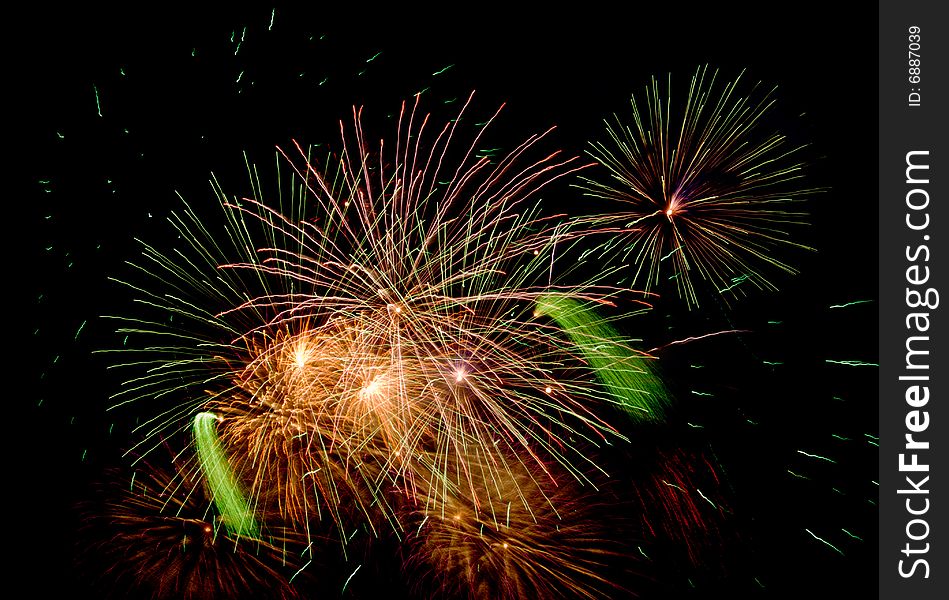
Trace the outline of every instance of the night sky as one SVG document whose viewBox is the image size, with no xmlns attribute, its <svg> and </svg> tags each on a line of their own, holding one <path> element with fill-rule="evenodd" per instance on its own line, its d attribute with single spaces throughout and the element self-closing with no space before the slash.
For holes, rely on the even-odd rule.
<svg viewBox="0 0 949 600">
<path fill-rule="evenodd" d="M 631 569 L 617 561 L 619 583 L 646 598 L 793 595 L 865 597 L 877 586 L 877 369 L 841 362 L 877 363 L 876 56 L 876 14 L 827 13 L 827 3 L 700 9 L 662 3 L 619 13 L 585 7 L 569 13 L 474 7 L 450 13 L 300 10 L 267 7 L 200 13 L 162 8 L 153 13 L 82 9 L 27 15 L 8 24 L 19 40 L 12 95 L 23 105 L 7 117 L 25 128 L 25 144 L 13 149 L 26 163 L 9 174 L 25 192 L 13 198 L 11 261 L 24 272 L 7 279 L 7 294 L 24 300 L 25 308 L 7 314 L 24 327 L 26 361 L 14 343 L 7 403 L 13 405 L 7 498 L 15 533 L 7 538 L 15 559 L 12 578 L 25 577 L 36 598 L 66 591 L 73 597 L 98 597 L 102 588 L 91 580 L 83 510 L 107 467 L 122 467 L 136 410 L 108 411 L 121 379 L 98 350 L 116 345 L 116 336 L 102 316 L 130 311 L 129 297 L 108 278 L 123 276 L 138 252 L 134 237 L 159 247 L 173 240 L 164 219 L 181 205 L 176 192 L 198 206 L 215 202 L 207 182 L 211 172 L 233 190 L 245 184 L 244 158 L 271 166 L 275 147 L 301 143 L 339 144 L 339 121 L 363 105 L 376 138 L 390 134 L 400 102 L 423 90 L 423 106 L 441 121 L 451 118 L 472 89 L 481 114 L 507 103 L 493 135 L 501 146 L 557 125 L 549 146 L 580 155 L 590 139 L 603 139 L 603 118 L 629 114 L 629 95 L 668 71 L 683 81 L 701 64 L 777 86 L 774 123 L 805 148 L 810 185 L 827 189 L 808 204 L 812 226 L 797 232 L 817 252 L 787 251 L 800 275 L 775 275 L 780 292 L 753 291 L 727 306 L 712 300 L 690 313 L 674 295 L 656 302 L 654 310 L 622 323 L 647 349 L 712 331 L 739 329 L 744 332 L 678 345 L 659 354 L 659 365 L 677 404 L 669 424 L 632 435 L 634 441 L 599 458 L 620 490 L 629 490 L 671 455 L 706 457 L 721 478 L 716 491 L 726 513 L 699 541 L 699 561 L 685 561 L 675 543 L 655 543 L 653 561 L 630 556 Z M 343 597 L 417 597 L 385 539 L 346 588 Z M 550 209 L 580 215 L 591 203 L 565 180 L 543 192 Z M 337 593 L 358 562 L 341 566 L 314 589 Z"/>
</svg>

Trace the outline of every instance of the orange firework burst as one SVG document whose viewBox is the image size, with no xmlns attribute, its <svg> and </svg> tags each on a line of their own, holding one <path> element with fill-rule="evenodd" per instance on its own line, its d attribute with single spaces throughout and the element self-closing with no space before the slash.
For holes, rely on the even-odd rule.
<svg viewBox="0 0 949 600">
<path fill-rule="evenodd" d="M 354 111 L 352 135 L 342 123 L 343 151 L 320 170 L 303 150 L 269 202 L 252 168 L 253 195 L 244 199 L 228 198 L 214 181 L 223 212 L 223 232 L 217 232 L 191 207 L 171 219 L 186 247 L 167 254 L 145 245 L 143 270 L 159 287 L 132 285 L 146 309 L 157 311 L 150 319 L 126 320 L 119 332 L 150 339 L 141 346 L 143 374 L 128 380 L 120 401 L 174 400 L 145 425 L 146 441 L 169 426 L 180 426 L 200 410 L 210 410 L 220 419 L 219 434 L 237 476 L 247 485 L 252 506 L 303 526 L 328 511 L 339 526 L 351 510 L 371 521 L 394 518 L 384 490 L 412 490 L 420 476 L 446 480 L 459 459 L 502 474 L 514 468 L 510 456 L 543 472 L 554 462 L 578 479 L 585 479 L 590 460 L 575 448 L 577 439 L 596 444 L 619 433 L 594 412 L 602 393 L 589 379 L 557 378 L 566 365 L 582 365 L 585 359 L 560 329 L 534 317 L 536 299 L 554 292 L 586 302 L 607 302 L 616 289 L 601 284 L 609 274 L 599 270 L 581 273 L 581 261 L 561 261 L 583 234 L 559 215 L 542 216 L 535 195 L 548 184 L 583 167 L 556 152 L 529 159 L 546 134 L 532 136 L 504 156 L 479 155 L 477 148 L 497 113 L 475 128 L 470 146 L 452 143 L 466 128 L 469 100 L 457 118 L 436 130 L 417 111 L 403 104 L 394 143 L 371 148 L 363 132 L 360 111 Z M 557 277 L 572 273 L 573 284 L 558 284 Z"/>
<path fill-rule="evenodd" d="M 627 594 L 617 582 L 626 570 L 619 565 L 631 561 L 624 557 L 623 521 L 589 490 L 580 490 L 569 476 L 555 485 L 549 481 L 550 472 L 511 460 L 502 471 L 482 464 L 473 473 L 459 474 L 460 485 L 443 482 L 421 486 L 415 498 L 416 506 L 409 523 L 407 569 L 418 577 L 419 585 L 439 597 L 501 599 L 530 598 L 613 598 Z"/>
</svg>

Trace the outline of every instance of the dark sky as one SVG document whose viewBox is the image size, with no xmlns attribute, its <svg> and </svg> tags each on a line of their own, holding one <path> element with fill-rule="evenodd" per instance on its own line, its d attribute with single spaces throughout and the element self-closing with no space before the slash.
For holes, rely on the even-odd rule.
<svg viewBox="0 0 949 600">
<path fill-rule="evenodd" d="M 576 155 L 602 131 L 602 118 L 628 109 L 628 97 L 656 74 L 687 75 L 703 63 L 778 86 L 778 122 L 795 140 L 809 142 L 810 178 L 827 190 L 810 205 L 813 225 L 804 235 L 818 252 L 795 257 L 802 274 L 782 279 L 780 293 L 756 293 L 726 311 L 683 314 L 680 307 L 657 311 L 644 328 L 658 342 L 731 323 L 752 333 L 671 352 L 667 374 L 682 399 L 682 417 L 710 424 L 700 437 L 673 428 L 636 444 L 670 448 L 682 443 L 714 454 L 730 481 L 733 530 L 720 550 L 735 557 L 693 589 L 673 572 L 671 590 L 704 599 L 724 592 L 777 597 L 789 592 L 862 597 L 876 587 L 876 434 L 876 369 L 835 365 L 827 360 L 876 361 L 876 304 L 868 303 L 843 310 L 829 306 L 876 298 L 876 13 L 828 12 L 829 2 L 747 5 L 653 3 L 614 11 L 579 3 L 563 14 L 540 6 L 533 12 L 504 5 L 432 13 L 364 8 L 343 16 L 319 7 L 304 11 L 276 8 L 270 31 L 271 8 L 198 12 L 191 9 L 34 11 L 8 23 L 16 46 L 9 95 L 22 105 L 7 116 L 28 135 L 14 150 L 26 164 L 9 174 L 26 185 L 7 227 L 17 234 L 14 261 L 25 272 L 8 281 L 8 293 L 27 301 L 12 317 L 25 324 L 27 360 L 13 362 L 9 402 L 16 405 L 8 496 L 17 533 L 7 539 L 38 597 L 51 590 L 90 591 L 72 568 L 76 519 L 71 507 L 88 492 L 86 484 L 125 442 L 105 411 L 117 382 L 93 351 L 113 342 L 107 324 L 96 317 L 124 306 L 108 281 L 134 253 L 133 237 L 162 241 L 163 217 L 177 204 L 176 191 L 191 199 L 208 193 L 208 173 L 241 182 L 244 152 L 260 162 L 272 161 L 273 149 L 291 141 L 336 144 L 339 122 L 356 104 L 384 116 L 423 87 L 432 105 L 475 91 L 482 111 L 507 102 L 500 128 L 516 139 L 556 124 L 555 144 Z M 703 384 L 727 398 L 711 408 L 689 394 Z M 833 464 L 810 464 L 799 449 L 834 457 Z M 702 360 L 713 375 L 690 374 L 687 364 Z M 807 534 L 836 540 L 842 555 Z M 457 104 L 449 103 L 439 116 L 450 119 Z M 862 543 L 841 535 L 842 528 L 862 537 Z M 785 362 L 782 368 L 762 366 L 764 360 Z M 768 320 L 781 320 L 784 327 L 767 329 Z"/>
</svg>

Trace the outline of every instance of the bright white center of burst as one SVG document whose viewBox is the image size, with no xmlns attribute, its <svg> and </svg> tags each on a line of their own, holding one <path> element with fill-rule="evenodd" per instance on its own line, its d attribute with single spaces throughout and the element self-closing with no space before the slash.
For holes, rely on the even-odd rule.
<svg viewBox="0 0 949 600">
<path fill-rule="evenodd" d="M 293 360 L 295 365 L 299 370 L 305 367 L 310 357 L 311 351 L 306 342 L 301 341 L 297 345 L 293 354 Z"/>
<path fill-rule="evenodd" d="M 545 389 L 545 393 L 551 393 L 552 389 L 550 386 L 547 386 Z"/>
<path fill-rule="evenodd" d="M 466 373 L 464 369 L 458 368 L 460 369 L 456 369 L 455 374 L 455 379 L 457 383 L 461 382 L 465 379 L 467 374 Z"/>
<path fill-rule="evenodd" d="M 383 386 L 383 376 L 380 375 L 373 378 L 359 393 L 359 398 L 364 401 L 377 397 L 381 394 Z"/>
</svg>

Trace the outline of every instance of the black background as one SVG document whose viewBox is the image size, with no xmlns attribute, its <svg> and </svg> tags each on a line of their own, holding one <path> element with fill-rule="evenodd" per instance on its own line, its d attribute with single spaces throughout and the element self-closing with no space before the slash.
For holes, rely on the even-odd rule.
<svg viewBox="0 0 949 600">
<path fill-rule="evenodd" d="M 706 424 L 700 440 L 674 427 L 638 444 L 691 444 L 714 450 L 730 483 L 733 532 L 721 547 L 725 565 L 701 574 L 697 588 L 674 574 L 668 587 L 644 588 L 646 595 L 795 595 L 863 597 L 876 588 L 876 448 L 865 434 L 877 435 L 875 368 L 827 364 L 826 359 L 876 361 L 876 304 L 829 310 L 830 305 L 875 298 L 877 221 L 873 170 L 876 139 L 876 14 L 826 12 L 827 3 L 798 3 L 778 8 L 761 5 L 699 8 L 677 4 L 628 7 L 621 12 L 592 7 L 558 13 L 548 8 L 473 7 L 448 13 L 364 8 L 345 15 L 317 7 L 305 11 L 277 8 L 270 32 L 271 9 L 206 11 L 161 9 L 151 13 L 76 9 L 26 14 L 9 22 L 15 41 L 13 97 L 23 104 L 7 115 L 28 134 L 13 150 L 26 163 L 10 175 L 26 184 L 25 194 L 13 198 L 11 262 L 15 263 L 7 294 L 26 300 L 26 308 L 10 313 L 16 328 L 26 326 L 25 362 L 15 358 L 10 367 L 11 447 L 8 498 L 16 533 L 8 540 L 19 561 L 13 579 L 25 578 L 38 597 L 52 592 L 91 593 L 73 568 L 77 501 L 88 493 L 86 484 L 128 441 L 105 410 L 118 382 L 91 351 L 113 343 L 107 324 L 96 318 L 121 309 L 124 301 L 107 281 L 135 252 L 132 237 L 162 241 L 164 216 L 178 205 L 175 190 L 191 200 L 210 196 L 207 179 L 212 170 L 226 181 L 243 184 L 243 151 L 264 164 L 291 139 L 335 144 L 339 122 L 356 104 L 385 115 L 423 87 L 437 117 L 451 118 L 459 105 L 438 106 L 475 88 L 482 112 L 507 101 L 500 127 L 514 141 L 556 124 L 555 144 L 575 154 L 602 132 L 602 118 L 628 110 L 628 96 L 655 74 L 670 72 L 683 78 L 701 64 L 719 66 L 727 77 L 747 67 L 749 78 L 777 84 L 781 123 L 795 140 L 808 140 L 813 182 L 829 189 L 811 204 L 813 226 L 802 236 L 819 251 L 792 256 L 802 275 L 779 279 L 781 293 L 754 293 L 725 312 L 714 304 L 704 312 L 687 313 L 672 297 L 640 325 L 650 346 L 735 325 L 751 333 L 687 345 L 668 353 L 667 375 L 680 400 L 681 419 Z M 395 582 L 354 581 L 347 593 L 372 597 L 378 583 L 391 596 L 408 593 Z M 562 188 L 554 201 L 574 209 L 578 194 Z M 716 405 L 690 394 L 691 389 L 713 390 Z M 816 541 L 805 528 L 836 544 L 843 555 Z M 833 464 L 804 457 L 798 449 L 834 458 Z M 703 362 L 711 375 L 689 372 L 688 363 Z M 859 543 L 840 533 L 842 527 L 863 537 Z M 233 52 L 246 25 L 246 40 Z"/>
</svg>

